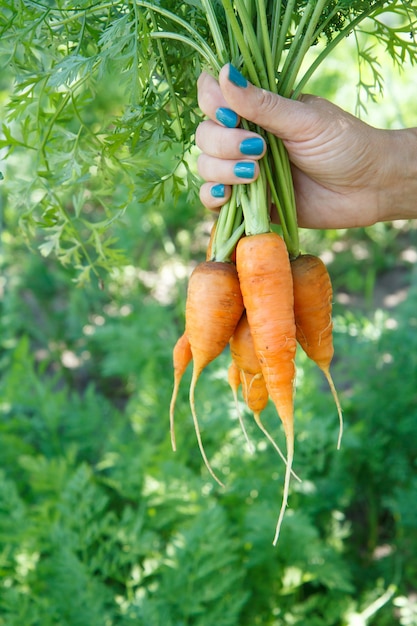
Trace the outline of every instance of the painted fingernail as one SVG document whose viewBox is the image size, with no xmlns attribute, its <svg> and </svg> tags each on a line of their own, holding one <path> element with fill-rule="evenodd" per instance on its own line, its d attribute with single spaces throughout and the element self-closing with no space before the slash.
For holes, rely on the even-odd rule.
<svg viewBox="0 0 417 626">
<path fill-rule="evenodd" d="M 264 148 L 264 144 L 263 140 L 259 137 L 251 137 L 253 138 L 248 138 L 242 141 L 240 145 L 240 151 L 242 154 L 256 156 L 262 154 Z"/>
<path fill-rule="evenodd" d="M 229 64 L 229 80 L 235 85 L 243 88 L 247 87 L 247 81 L 245 77 L 231 64 Z"/>
<path fill-rule="evenodd" d="M 238 122 L 238 117 L 236 113 L 232 110 L 228 108 L 224 107 L 219 107 L 216 111 L 216 119 L 221 123 L 227 127 L 232 128 L 236 127 Z"/>
<path fill-rule="evenodd" d="M 236 177 L 242 178 L 246 178 L 250 179 L 254 177 L 255 171 L 255 164 L 251 162 L 238 162 L 234 167 L 234 173 Z"/>
<path fill-rule="evenodd" d="M 225 185 L 223 184 L 216 184 L 211 187 L 211 196 L 215 198 L 224 198 L 225 192 Z"/>
</svg>

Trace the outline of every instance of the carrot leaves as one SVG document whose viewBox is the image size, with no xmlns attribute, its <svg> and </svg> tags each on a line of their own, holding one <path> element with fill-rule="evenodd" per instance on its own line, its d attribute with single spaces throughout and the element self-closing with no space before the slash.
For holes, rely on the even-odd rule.
<svg viewBox="0 0 417 626">
<path fill-rule="evenodd" d="M 2 68 L 2 88 L 6 95 L 2 103 L 3 128 L 0 140 L 6 163 L 3 184 L 30 241 L 42 246 L 43 254 L 55 254 L 66 264 L 75 268 L 79 277 L 99 276 L 122 262 L 111 232 L 112 224 L 148 197 L 161 204 L 166 196 L 178 198 L 183 194 L 195 199 L 197 186 L 191 155 L 194 143 L 194 131 L 201 117 L 196 100 L 196 79 L 203 68 L 215 74 L 223 64 L 230 61 L 246 73 L 250 80 L 267 88 L 296 97 L 332 50 L 353 31 L 358 38 L 359 62 L 363 72 L 357 83 L 364 90 L 381 89 L 380 70 L 371 42 L 379 41 L 397 66 L 417 63 L 416 8 L 405 0 L 247 0 L 243 2 L 203 0 L 175 0 L 120 2 L 106 0 L 56 3 L 39 1 L 0 0 L 0 61 Z M 290 168 L 274 138 L 270 138 L 272 158 L 265 166 L 265 179 L 269 187 L 282 170 L 285 174 L 271 194 L 284 218 L 284 234 L 291 249 L 297 250 L 293 200 L 285 182 Z M 304 61 L 312 48 L 318 52 Z M 366 78 L 371 70 L 372 85 Z"/>
</svg>

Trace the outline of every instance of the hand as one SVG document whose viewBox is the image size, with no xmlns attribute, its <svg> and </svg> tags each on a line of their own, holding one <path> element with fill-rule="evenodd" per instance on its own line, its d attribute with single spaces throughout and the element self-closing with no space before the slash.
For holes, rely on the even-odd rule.
<svg viewBox="0 0 417 626">
<path fill-rule="evenodd" d="M 230 196 L 230 185 L 250 182 L 256 178 L 259 172 L 258 162 L 265 152 L 265 145 L 254 154 L 241 154 L 242 140 L 253 139 L 247 146 L 256 145 L 253 138 L 261 139 L 258 135 L 237 127 L 241 116 L 281 138 L 289 154 L 295 190 L 299 226 L 310 228 L 342 228 L 366 226 L 380 221 L 417 216 L 417 208 L 411 200 L 416 194 L 416 166 L 411 164 L 417 162 L 417 129 L 394 131 L 376 129 L 322 98 L 304 94 L 298 101 L 284 98 L 251 85 L 239 86 L 229 79 L 229 65 L 221 69 L 218 81 L 204 72 L 198 80 L 199 107 L 209 118 L 197 127 L 196 144 L 202 151 L 198 161 L 199 173 L 207 182 L 201 186 L 200 196 L 203 203 L 209 209 L 218 209 Z M 404 192 L 399 182 L 406 178 L 415 191 Z M 211 190 L 218 196 L 225 186 L 223 197 L 214 197 Z"/>
</svg>

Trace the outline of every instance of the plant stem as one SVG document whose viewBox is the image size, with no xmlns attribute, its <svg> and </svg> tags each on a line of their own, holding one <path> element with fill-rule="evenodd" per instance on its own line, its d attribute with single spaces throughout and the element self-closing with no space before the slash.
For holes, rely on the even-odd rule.
<svg viewBox="0 0 417 626">
<path fill-rule="evenodd" d="M 306 54 L 313 42 L 312 37 L 316 29 L 317 24 L 328 0 L 309 0 L 309 5 L 315 5 L 306 30 L 300 41 L 300 45 L 296 53 L 292 58 L 281 84 L 280 93 L 286 97 L 290 97 L 296 77 Z"/>
<path fill-rule="evenodd" d="M 181 123 L 181 116 L 179 111 L 177 98 L 175 92 L 171 76 L 170 69 L 167 62 L 161 40 L 157 38 L 156 44 L 158 48 L 158 52 L 161 60 L 164 72 L 173 106 L 174 111 L 178 124 L 179 132 L 180 136 L 177 135 L 178 140 L 184 143 L 183 126 Z M 149 11 L 154 29 L 156 30 L 157 27 L 155 17 L 153 11 Z"/>
<path fill-rule="evenodd" d="M 239 184 L 232 187 L 232 194 L 228 202 L 223 205 L 220 211 L 217 222 L 213 246 L 213 258 L 217 261 L 226 261 L 230 260 L 230 256 L 238 240 L 244 231 L 244 224 L 242 224 L 242 210 L 239 199 L 240 188 Z"/>
<path fill-rule="evenodd" d="M 276 61 L 277 59 L 277 49 L 280 31 L 280 25 L 282 4 L 282 0 L 276 0 L 273 7 L 272 22 L 272 26 L 270 30 L 271 34 L 272 52 L 273 59 L 274 65 L 274 69 L 276 72 L 278 66 Z"/>
<path fill-rule="evenodd" d="M 219 72 L 221 68 L 221 66 L 209 46 L 203 40 L 204 46 L 184 35 L 167 31 L 150 32 L 149 35 L 152 39 L 167 39 L 176 40 L 188 45 L 196 50 L 207 62 L 212 68 Z"/>
<path fill-rule="evenodd" d="M 293 91 L 292 96 L 294 99 L 298 97 L 307 82 L 323 61 L 334 48 L 358 26 L 360 22 L 373 13 L 379 8 L 384 6 L 387 0 L 380 0 L 369 7 L 356 17 L 331 40 L 309 67 L 297 84 Z"/>
<path fill-rule="evenodd" d="M 225 64 L 228 60 L 228 55 L 224 40 L 220 29 L 219 24 L 214 11 L 213 4 L 210 0 L 202 0 L 202 4 L 206 13 L 207 20 L 213 39 L 216 49 L 217 56 L 219 61 L 221 65 Z"/>
<path fill-rule="evenodd" d="M 290 165 L 288 154 L 282 142 L 274 135 L 268 134 L 269 143 L 271 154 L 271 168 L 267 167 L 267 172 L 269 184 L 273 201 L 277 209 L 284 238 L 290 257 L 295 258 L 299 255 L 299 238 L 294 189 Z"/>
<path fill-rule="evenodd" d="M 296 5 L 296 0 L 287 0 L 287 2 L 281 26 L 279 30 L 279 35 L 277 44 L 275 50 L 275 55 L 274 59 L 275 63 L 275 67 L 278 68 L 280 64 L 281 59 L 285 44 L 286 38 L 288 35 L 294 9 Z"/>
<path fill-rule="evenodd" d="M 313 7 L 313 0 L 308 1 L 294 35 L 283 66 L 281 72 L 283 79 L 279 87 L 279 91 L 282 92 L 284 83 L 290 68 L 296 57 L 297 52 L 302 44 L 303 37 L 305 37 L 305 30 L 307 21 L 310 17 Z"/>
<path fill-rule="evenodd" d="M 266 70 L 268 78 L 268 88 L 271 90 L 275 90 L 276 85 L 275 70 L 272 53 L 271 43 L 268 28 L 267 18 L 265 4 L 265 0 L 255 0 L 258 19 L 260 26 Z"/>
<path fill-rule="evenodd" d="M 240 50 L 251 82 L 257 86 L 260 86 L 260 84 L 257 71 L 252 59 L 253 50 L 250 50 L 248 46 L 235 14 L 231 0 L 221 0 L 227 19 L 234 37 Z M 256 51 L 258 47 L 256 40 L 256 38 L 253 34 L 254 41 L 251 41 Z M 253 32 L 252 24 L 249 29 Z"/>
</svg>

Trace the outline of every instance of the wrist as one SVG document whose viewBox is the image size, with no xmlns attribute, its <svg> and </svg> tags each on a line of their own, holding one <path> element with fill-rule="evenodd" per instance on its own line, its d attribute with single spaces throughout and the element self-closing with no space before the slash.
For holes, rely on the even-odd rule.
<svg viewBox="0 0 417 626">
<path fill-rule="evenodd" d="M 378 222 L 402 219 L 412 219 L 417 218 L 417 128 L 381 131 L 385 135 L 384 150 L 381 151 L 380 156 L 382 163 L 380 170 L 381 174 L 378 186 Z"/>
</svg>

